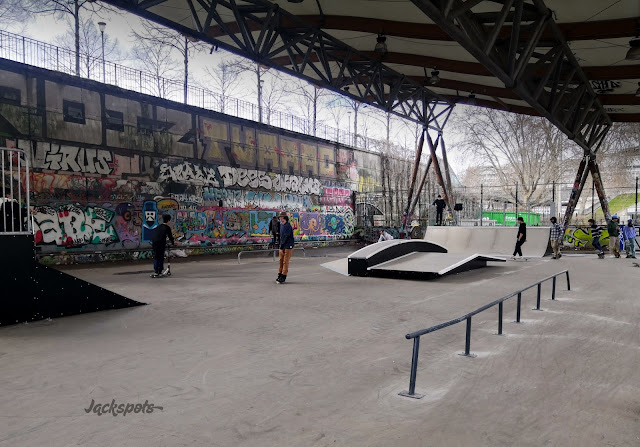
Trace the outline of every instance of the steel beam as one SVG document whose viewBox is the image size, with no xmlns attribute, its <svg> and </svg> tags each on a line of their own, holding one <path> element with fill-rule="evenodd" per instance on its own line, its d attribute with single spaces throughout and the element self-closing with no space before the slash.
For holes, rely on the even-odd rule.
<svg viewBox="0 0 640 447">
<path fill-rule="evenodd" d="M 169 14 L 165 9 L 153 9 L 162 2 L 155 0 L 102 0 L 105 2 L 200 40 L 214 44 L 226 50 L 287 73 L 403 118 L 426 125 L 437 131 L 443 130 L 431 121 L 437 115 L 439 106 L 448 107 L 452 105 L 447 99 L 435 93 L 420 83 L 398 72 L 386 65 L 384 55 L 361 52 L 284 10 L 279 5 L 266 0 L 181 0 L 192 19 L 193 26 L 185 25 L 184 18 Z"/>
<path fill-rule="evenodd" d="M 479 62 L 540 114 L 545 117 L 589 153 L 593 153 L 599 142 L 598 138 L 590 138 L 590 127 L 605 128 L 611 127 L 611 121 L 566 42 L 559 27 L 552 19 L 552 13 L 541 0 L 532 0 L 532 4 L 523 0 L 503 1 L 487 0 L 481 1 L 445 0 L 410 0 L 441 28 L 476 58 Z M 495 28 L 486 24 L 486 10 L 495 10 L 494 16 Z M 512 27 L 510 36 L 501 40 L 496 36 L 502 35 L 508 21 Z M 541 44 L 542 35 L 550 36 L 555 43 L 551 47 L 547 39 Z M 483 11 L 484 17 L 472 10 L 476 6 Z M 588 126 L 595 115 L 597 123 Z"/>
</svg>

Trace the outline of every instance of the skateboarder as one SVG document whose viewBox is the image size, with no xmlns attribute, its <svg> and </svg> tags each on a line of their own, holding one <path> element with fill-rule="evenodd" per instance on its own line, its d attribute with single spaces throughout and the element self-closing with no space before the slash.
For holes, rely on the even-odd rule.
<svg viewBox="0 0 640 447">
<path fill-rule="evenodd" d="M 279 218 L 274 215 L 269 223 L 269 230 L 272 236 L 272 243 L 271 245 L 273 249 L 274 249 L 278 248 L 279 240 L 280 228 L 280 224 L 278 219 Z"/>
<path fill-rule="evenodd" d="M 594 219 L 589 219 L 588 222 L 590 225 L 590 230 L 592 238 L 592 243 L 593 247 L 597 250 L 598 258 L 603 259 L 604 257 L 604 252 L 601 246 L 600 241 L 602 230 L 601 226 L 596 225 Z"/>
<path fill-rule="evenodd" d="M 516 244 L 512 257 L 514 260 L 517 253 L 521 257 L 523 256 L 521 248 L 526 241 L 526 225 L 522 217 L 518 217 L 518 221 L 519 225 Z"/>
<path fill-rule="evenodd" d="M 293 230 L 289 222 L 289 218 L 286 212 L 281 212 L 278 217 L 280 224 L 279 271 L 276 281 L 277 284 L 283 284 L 286 280 L 288 272 L 290 259 L 294 248 L 294 237 Z"/>
<path fill-rule="evenodd" d="M 635 252 L 635 243 L 636 231 L 632 219 L 629 219 L 627 225 L 623 228 L 623 233 L 625 240 L 625 244 L 626 258 L 631 258 L 636 259 Z"/>
<path fill-rule="evenodd" d="M 560 249 L 564 236 L 564 229 L 561 225 L 557 223 L 557 219 L 554 215 L 550 220 L 551 222 L 551 234 L 550 239 L 552 248 L 554 253 L 552 259 L 557 259 L 561 257 Z"/>
<path fill-rule="evenodd" d="M 443 213 L 444 208 L 446 207 L 446 203 L 445 202 L 441 197 L 441 195 L 438 195 L 436 200 L 434 201 L 432 205 L 436 206 L 436 225 L 442 225 Z"/>
<path fill-rule="evenodd" d="M 618 226 L 619 222 L 619 218 L 617 215 L 613 215 L 607 226 L 607 228 L 609 235 L 609 245 L 611 257 L 620 258 L 620 247 L 619 228 Z"/>
<path fill-rule="evenodd" d="M 174 244 L 174 239 L 172 235 L 172 231 L 168 223 L 171 219 L 170 215 L 166 214 L 162 216 L 163 223 L 153 230 L 152 235 L 152 247 L 154 259 L 154 274 L 151 275 L 152 278 L 157 278 L 162 276 L 164 267 L 164 258 L 166 246 L 166 239 L 169 238 L 170 244 Z"/>
<path fill-rule="evenodd" d="M 393 240 L 394 238 L 393 236 L 386 231 L 384 230 L 382 230 L 379 237 L 378 242 L 380 242 L 388 240 Z"/>
</svg>

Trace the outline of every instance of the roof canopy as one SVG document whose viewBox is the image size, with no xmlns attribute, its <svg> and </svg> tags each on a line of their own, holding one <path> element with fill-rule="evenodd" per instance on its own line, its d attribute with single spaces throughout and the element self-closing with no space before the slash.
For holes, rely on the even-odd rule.
<svg viewBox="0 0 640 447">
<path fill-rule="evenodd" d="M 640 34 L 640 1 L 564 0 L 447 0 L 218 0 L 105 0 L 110 3 L 267 65 L 287 71 L 317 84 L 407 118 L 441 126 L 449 104 L 463 102 L 520 113 L 545 116 L 589 152 L 595 150 L 604 137 L 612 121 L 640 123 L 640 97 L 636 95 L 640 80 L 640 60 L 626 60 L 631 40 Z"/>
</svg>

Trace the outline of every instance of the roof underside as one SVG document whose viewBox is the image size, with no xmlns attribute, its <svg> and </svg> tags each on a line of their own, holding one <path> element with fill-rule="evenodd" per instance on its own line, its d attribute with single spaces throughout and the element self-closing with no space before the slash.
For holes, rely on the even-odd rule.
<svg viewBox="0 0 640 447">
<path fill-rule="evenodd" d="M 624 60 L 630 41 L 640 31 L 640 0 L 630 0 L 494 0 L 304 0 L 298 3 L 287 0 L 270 1 L 289 14 L 279 18 L 276 28 L 301 33 L 299 20 L 356 50 L 364 65 L 375 60 L 405 83 L 424 88 L 427 102 L 467 102 L 469 94 L 474 93 L 478 105 L 525 114 L 546 116 L 573 138 L 575 132 L 581 133 L 582 120 L 577 125 L 568 115 L 579 115 L 584 121 L 584 131 L 593 135 L 590 143 L 585 133 L 583 146 L 592 146 L 600 131 L 592 123 L 640 122 L 640 97 L 635 96 L 640 80 L 640 62 Z M 203 36 L 227 49 L 241 48 L 246 39 L 261 43 L 271 36 L 268 30 L 261 30 L 260 21 L 240 21 L 232 6 L 246 8 L 246 13 L 267 16 L 256 7 L 257 0 L 222 0 L 214 2 L 215 14 L 210 14 L 212 0 L 104 0 L 146 17 L 168 24 L 177 24 L 181 31 Z M 334 49 L 334 60 L 323 60 L 316 51 L 302 52 L 261 53 L 258 58 L 261 62 L 297 72 L 310 80 L 352 96 L 370 73 L 345 70 L 339 60 L 341 53 Z M 396 113 L 394 103 L 407 98 L 406 86 L 371 82 L 358 96 L 366 100 L 370 95 L 374 105 Z M 534 41 L 517 82 L 496 74 L 496 68 L 514 42 L 513 35 L 519 36 L 514 67 L 528 50 L 528 42 Z M 484 42 L 484 51 L 497 65 L 487 64 L 481 54 L 460 40 L 460 30 L 467 36 L 474 25 L 489 43 Z M 564 93 L 575 88 L 579 98 L 591 99 L 573 109 Z M 384 54 L 373 52 L 378 34 L 385 34 L 388 51 Z M 439 70 L 440 82 L 431 86 L 429 79 L 433 70 Z M 537 21 L 545 5 L 551 11 L 546 21 Z M 529 88 L 524 94 L 518 83 L 529 82 Z M 567 111 L 567 118 L 547 110 Z M 447 8 L 461 11 L 456 19 Z M 578 74 L 569 76 L 577 61 Z M 584 80 L 583 90 L 577 90 L 580 79 Z M 521 20 L 515 19 L 519 3 Z M 437 10 L 446 11 L 439 20 Z M 272 48 L 287 43 L 279 40 Z M 324 63 L 326 72 L 316 69 Z M 552 93 L 554 85 L 562 95 Z"/>
</svg>

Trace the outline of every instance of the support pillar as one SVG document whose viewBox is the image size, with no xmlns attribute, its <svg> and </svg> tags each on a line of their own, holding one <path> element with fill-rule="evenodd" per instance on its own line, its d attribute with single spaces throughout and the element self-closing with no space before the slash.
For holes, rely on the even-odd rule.
<svg viewBox="0 0 640 447">
<path fill-rule="evenodd" d="M 405 233 L 408 226 L 409 212 L 413 197 L 414 190 L 420 164 L 424 142 L 425 134 L 428 133 L 425 128 L 423 128 L 416 152 L 416 155 L 412 174 L 408 193 L 408 197 L 406 206 L 404 214 L 402 217 L 401 228 L 401 234 Z"/>
<path fill-rule="evenodd" d="M 606 195 L 603 184 L 598 164 L 594 156 L 592 156 L 588 163 L 588 167 L 592 177 L 594 186 L 597 194 L 600 201 L 602 211 L 607 222 L 610 220 L 611 216 Z"/>
<path fill-rule="evenodd" d="M 446 204 L 449 209 L 453 210 L 453 206 L 451 204 L 450 198 L 447 187 L 444 181 L 437 157 L 436 153 L 436 149 L 433 141 L 427 131 L 426 139 L 428 144 L 431 154 L 432 163 L 436 176 L 437 181 L 442 189 L 443 193 L 443 198 Z"/>
<path fill-rule="evenodd" d="M 570 222 L 585 183 L 588 174 L 587 165 L 589 162 L 591 155 L 589 154 L 585 154 L 579 166 L 565 213 L 563 224 L 564 229 L 566 230 Z"/>
</svg>

